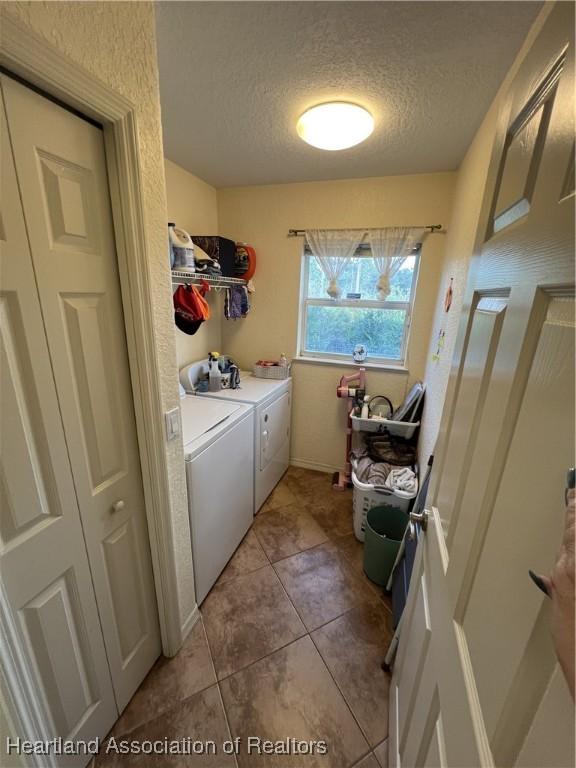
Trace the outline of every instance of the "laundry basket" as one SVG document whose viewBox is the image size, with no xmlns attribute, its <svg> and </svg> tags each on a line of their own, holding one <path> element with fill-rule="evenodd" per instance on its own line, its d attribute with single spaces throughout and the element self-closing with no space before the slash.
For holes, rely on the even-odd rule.
<svg viewBox="0 0 576 768">
<path fill-rule="evenodd" d="M 264 366 L 266 365 L 253 364 L 253 375 L 258 378 L 273 379 L 278 379 L 280 380 L 289 378 L 290 374 L 290 364 L 286 365 L 272 365 Z"/>
<path fill-rule="evenodd" d="M 380 506 L 407 513 L 411 503 L 418 493 L 417 489 L 413 492 L 395 491 L 387 488 L 359 482 L 353 468 L 352 472 L 353 492 L 353 522 L 355 535 L 358 540 L 363 542 L 365 538 L 366 519 L 368 511 L 373 507 Z"/>
</svg>

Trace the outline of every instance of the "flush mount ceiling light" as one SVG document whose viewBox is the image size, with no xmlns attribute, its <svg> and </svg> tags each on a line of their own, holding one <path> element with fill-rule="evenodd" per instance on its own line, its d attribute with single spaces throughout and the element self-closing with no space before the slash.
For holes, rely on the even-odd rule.
<svg viewBox="0 0 576 768">
<path fill-rule="evenodd" d="M 331 102 L 318 105 L 311 108 L 302 114 L 297 123 L 297 133 L 307 143 L 317 148 L 327 150 L 341 150 L 357 145 L 366 139 L 373 132 L 374 120 L 371 114 L 364 108 L 356 104 L 344 102 Z"/>
</svg>

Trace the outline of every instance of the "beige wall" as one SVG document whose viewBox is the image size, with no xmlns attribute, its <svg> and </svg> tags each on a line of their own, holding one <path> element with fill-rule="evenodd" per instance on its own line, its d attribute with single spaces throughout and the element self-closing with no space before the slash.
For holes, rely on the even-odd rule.
<svg viewBox="0 0 576 768">
<path fill-rule="evenodd" d="M 154 8 L 152 3 L 142 2 L 93 3 L 89 2 L 13 2 L 3 4 L 1 13 L 9 15 L 50 43 L 77 65 L 88 71 L 129 100 L 135 107 L 137 122 L 140 169 L 150 283 L 153 287 L 152 308 L 154 318 L 155 340 L 160 371 L 161 406 L 164 411 L 179 405 L 176 356 L 171 300 L 166 224 L 166 203 L 155 32 Z M 165 445 L 170 491 L 170 509 L 165 510 L 172 524 L 178 578 L 178 590 L 181 625 L 189 619 L 195 607 L 192 561 L 182 443 L 176 439 Z"/>
<path fill-rule="evenodd" d="M 249 368 L 257 358 L 276 357 L 283 351 L 291 358 L 296 354 L 302 239 L 286 237 L 289 228 L 324 227 L 366 227 L 441 223 L 448 228 L 452 203 L 455 173 L 421 175 L 222 189 L 218 191 L 218 217 L 221 235 L 254 244 L 258 260 L 251 314 L 244 320 L 223 322 L 223 349 L 237 358 L 243 367 Z M 293 366 L 294 388 L 291 455 L 294 462 L 329 470 L 342 467 L 345 441 L 345 404 L 336 398 L 335 389 L 340 376 L 353 369 L 353 365 L 333 366 L 298 362 Z M 410 384 L 424 375 L 431 324 L 436 304 L 446 235 L 429 236 L 423 248 L 413 321 L 408 351 L 407 372 L 368 371 L 369 392 L 387 394 L 398 405 Z"/>
<path fill-rule="evenodd" d="M 552 8 L 554 3 L 546 3 L 534 24 L 515 61 L 501 85 L 497 95 L 474 138 L 458 171 L 450 229 L 446 239 L 446 252 L 440 284 L 440 295 L 437 304 L 430 337 L 430 348 L 426 363 L 425 379 L 427 384 L 426 402 L 420 437 L 419 450 L 421 465 L 425 465 L 433 452 L 438 435 L 451 369 L 452 358 L 459 325 L 460 313 L 465 292 L 469 265 L 473 256 L 489 163 L 496 130 L 499 110 L 509 84 Z M 451 276 L 453 279 L 453 303 L 448 315 L 443 308 L 443 297 Z M 443 347 L 437 360 L 431 359 L 437 347 L 438 334 L 442 329 L 445 334 Z"/>
<path fill-rule="evenodd" d="M 168 220 L 173 222 L 191 234 L 213 235 L 218 233 L 217 193 L 216 189 L 169 160 L 165 160 L 166 187 Z M 213 317 L 202 325 L 195 335 L 189 336 L 174 326 L 177 350 L 177 362 L 179 368 L 190 362 L 206 357 L 211 350 L 220 350 L 222 345 L 221 324 L 223 313 L 223 305 L 222 294 L 211 290 L 207 296 Z"/>
</svg>

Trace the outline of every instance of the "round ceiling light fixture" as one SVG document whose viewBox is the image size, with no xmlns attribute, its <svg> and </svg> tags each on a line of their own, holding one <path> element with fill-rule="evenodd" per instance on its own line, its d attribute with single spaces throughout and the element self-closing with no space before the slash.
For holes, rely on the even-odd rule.
<svg viewBox="0 0 576 768">
<path fill-rule="evenodd" d="M 371 114 L 364 108 L 356 104 L 345 102 L 329 102 L 312 107 L 302 114 L 297 123 L 297 133 L 307 143 L 317 148 L 332 151 L 345 149 L 359 144 L 370 136 L 374 128 L 374 120 Z"/>
</svg>

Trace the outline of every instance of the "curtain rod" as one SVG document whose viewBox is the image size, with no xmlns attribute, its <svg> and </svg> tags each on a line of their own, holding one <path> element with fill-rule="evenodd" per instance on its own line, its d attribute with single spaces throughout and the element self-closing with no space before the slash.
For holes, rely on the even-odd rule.
<svg viewBox="0 0 576 768">
<path fill-rule="evenodd" d="M 442 230 L 442 224 L 437 224 L 435 225 L 429 225 L 415 226 L 409 227 L 415 229 L 428 229 L 431 233 Z M 303 236 L 307 230 L 302 229 L 288 229 L 288 237 L 292 237 Z M 364 231 L 362 232 L 374 231 L 383 228 L 375 228 L 377 227 L 369 228 L 370 227 L 362 228 L 349 228 L 343 227 L 340 229 L 344 229 L 348 231 Z M 337 231 L 335 230 L 327 230 L 330 231 Z"/>
</svg>

